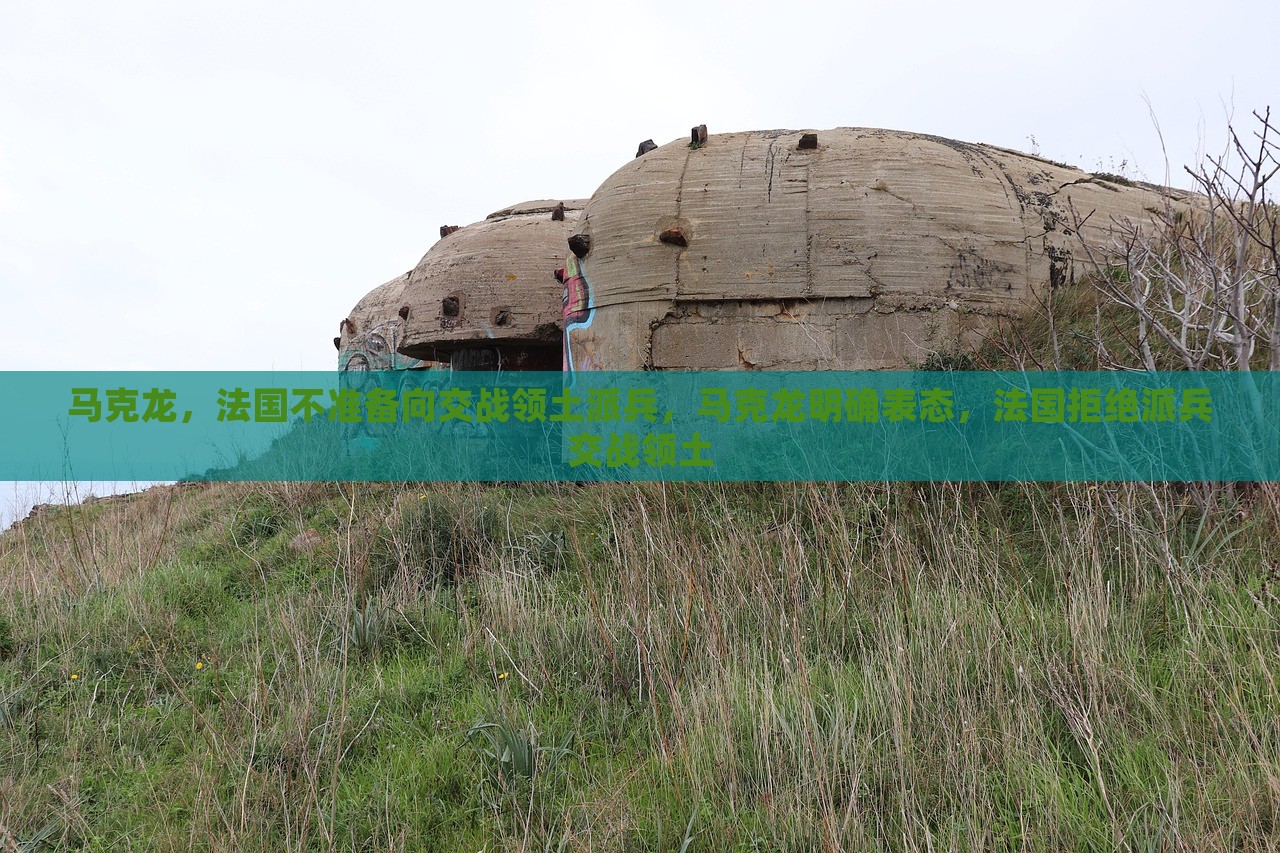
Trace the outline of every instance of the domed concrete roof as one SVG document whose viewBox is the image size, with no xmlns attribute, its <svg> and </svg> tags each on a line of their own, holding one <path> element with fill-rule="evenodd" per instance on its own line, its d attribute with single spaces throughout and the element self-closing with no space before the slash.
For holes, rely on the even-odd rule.
<svg viewBox="0 0 1280 853">
<path fill-rule="evenodd" d="M 510 369 L 531 369 L 558 365 L 561 342 L 561 287 L 553 272 L 562 264 L 567 238 L 576 232 L 585 201 L 569 199 L 526 202 L 499 210 L 480 222 L 468 225 L 441 238 L 408 275 L 400 296 L 404 313 L 398 352 L 414 358 L 461 361 L 455 354 L 488 351 L 481 364 L 500 359 Z"/>
<path fill-rule="evenodd" d="M 710 136 L 700 147 L 681 139 L 651 151 L 621 167 L 592 195 L 579 229 L 590 236 L 590 248 L 579 265 L 589 306 L 568 325 L 573 364 L 577 369 L 728 368 L 860 369 L 909 366 L 935 351 L 971 348 L 993 317 L 1024 312 L 1041 290 L 1074 281 L 1082 251 L 1067 203 L 1089 218 L 1081 233 L 1092 245 L 1107 242 L 1117 219 L 1149 220 L 1171 192 L 1176 204 L 1191 200 L 1193 195 L 1087 173 L 1018 152 L 926 135 L 878 129 L 842 128 L 822 131 L 754 131 Z"/>
</svg>

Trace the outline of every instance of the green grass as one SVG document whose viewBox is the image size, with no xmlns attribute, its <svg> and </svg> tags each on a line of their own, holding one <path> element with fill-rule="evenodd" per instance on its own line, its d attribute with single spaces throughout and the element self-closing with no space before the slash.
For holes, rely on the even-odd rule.
<svg viewBox="0 0 1280 853">
<path fill-rule="evenodd" d="M 1182 489 L 1119 485 L 496 485 L 223 485 L 145 494 L 118 506 L 50 510 L 0 538 L 0 826 L 5 842 L 49 847 L 429 850 L 1260 849 L 1280 847 L 1280 603 L 1274 594 L 1279 493 L 1258 488 L 1201 511 Z"/>
</svg>

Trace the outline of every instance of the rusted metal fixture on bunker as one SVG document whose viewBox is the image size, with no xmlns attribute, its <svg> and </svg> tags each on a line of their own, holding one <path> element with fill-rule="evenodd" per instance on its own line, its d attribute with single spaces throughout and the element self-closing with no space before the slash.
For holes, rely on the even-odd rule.
<svg viewBox="0 0 1280 853">
<path fill-rule="evenodd" d="M 933 353 L 973 351 L 998 318 L 1022 315 L 1053 287 L 1075 283 L 1087 246 L 1109 245 L 1119 221 L 1150 221 L 1168 206 L 1187 208 L 1199 197 L 1189 193 L 1086 172 L 1015 151 L 908 132 L 851 128 L 816 131 L 761 131 L 709 135 L 699 126 L 690 138 L 645 151 L 616 171 L 593 195 L 575 233 L 578 243 L 565 257 L 564 324 L 566 369 L 902 369 L 921 364 Z"/>
<path fill-rule="evenodd" d="M 520 370 L 561 369 L 561 286 L 551 274 L 561 262 L 567 239 L 576 232 L 585 200 L 526 201 L 492 213 L 485 220 L 464 227 L 442 226 L 440 237 L 414 269 L 369 292 L 341 323 L 338 338 L 339 370 L 388 370 L 421 369 L 445 362 L 455 369 L 500 369 Z"/>
</svg>

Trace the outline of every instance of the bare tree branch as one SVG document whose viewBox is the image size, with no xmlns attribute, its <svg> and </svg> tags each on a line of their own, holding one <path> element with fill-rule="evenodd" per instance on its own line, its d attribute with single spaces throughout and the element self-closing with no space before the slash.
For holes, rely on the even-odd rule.
<svg viewBox="0 0 1280 853">
<path fill-rule="evenodd" d="M 1220 369 L 1248 371 L 1260 345 L 1269 348 L 1269 369 L 1280 370 L 1280 211 L 1269 189 L 1280 170 L 1280 130 L 1273 124 L 1270 109 L 1252 114 L 1260 126 L 1248 140 L 1230 126 L 1226 153 L 1187 170 L 1204 196 L 1188 208 L 1176 207 L 1169 196 L 1151 224 L 1113 220 L 1114 238 L 1109 246 L 1092 246 L 1079 233 L 1090 216 L 1083 216 L 1068 202 L 1074 228 L 1100 291 L 1112 302 L 1135 312 L 1138 332 L 1130 353 L 1148 370 L 1156 370 L 1168 357 L 1187 370 Z"/>
</svg>

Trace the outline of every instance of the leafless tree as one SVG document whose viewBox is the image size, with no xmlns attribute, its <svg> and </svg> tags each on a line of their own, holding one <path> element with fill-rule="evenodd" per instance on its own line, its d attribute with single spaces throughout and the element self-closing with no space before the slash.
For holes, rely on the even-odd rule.
<svg viewBox="0 0 1280 853">
<path fill-rule="evenodd" d="M 1187 170 L 1205 197 L 1187 206 L 1167 198 L 1163 210 L 1153 212 L 1154 223 L 1113 222 L 1115 238 L 1111 246 L 1095 247 L 1081 241 L 1100 288 L 1109 299 L 1135 312 L 1137 323 L 1135 350 L 1143 369 L 1155 371 L 1162 364 L 1156 348 L 1161 341 L 1170 356 L 1186 370 L 1250 370 L 1260 343 L 1268 349 L 1270 370 L 1280 370 L 1280 211 L 1271 188 L 1280 168 L 1280 133 L 1267 110 L 1253 113 L 1259 127 L 1243 137 L 1231 126 L 1226 153 Z M 1077 234 L 1088 219 L 1072 206 L 1071 212 Z M 1133 368 L 1116 360 L 1112 366 Z"/>
</svg>

